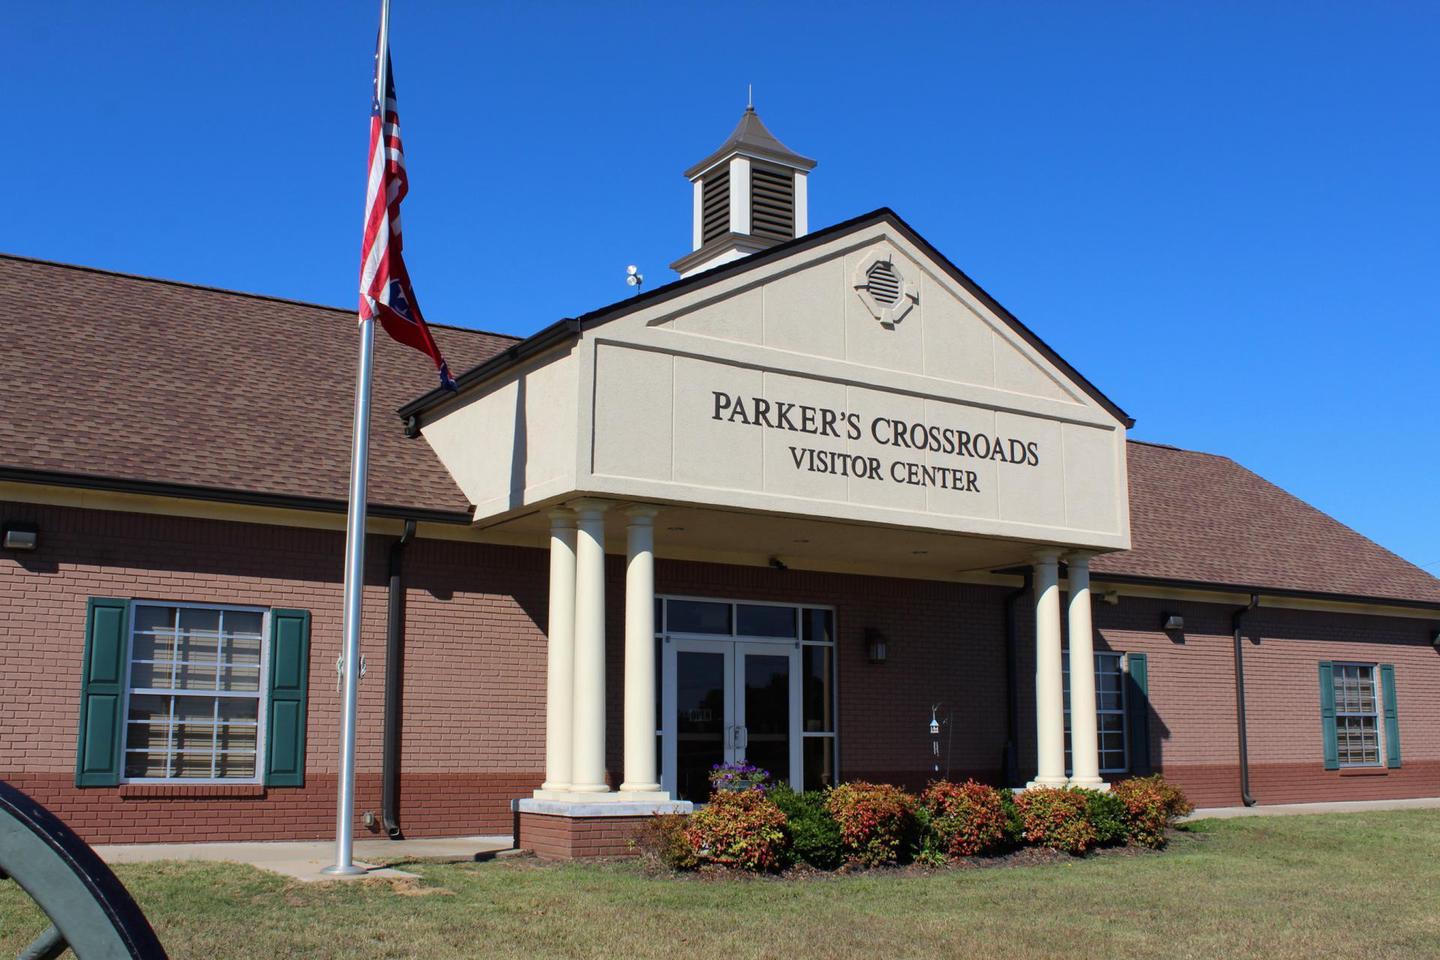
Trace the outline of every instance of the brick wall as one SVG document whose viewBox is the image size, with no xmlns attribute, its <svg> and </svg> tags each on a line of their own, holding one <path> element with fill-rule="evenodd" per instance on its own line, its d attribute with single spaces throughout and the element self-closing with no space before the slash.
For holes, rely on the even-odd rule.
<svg viewBox="0 0 1440 960">
<path fill-rule="evenodd" d="M 0 503 L 0 519 L 35 521 L 41 532 L 41 549 L 31 554 L 0 554 L 0 775 L 63 816 L 90 841 L 321 838 L 333 835 L 340 700 L 333 666 L 340 649 L 342 533 L 297 528 Z M 73 780 L 86 597 L 91 595 L 295 607 L 312 611 L 306 786 L 193 795 L 194 788 L 76 789 Z M 531 791 L 543 779 L 544 617 L 547 559 L 542 551 L 419 540 L 406 549 L 407 643 L 404 676 L 403 762 L 400 788 L 402 825 L 409 836 L 511 832 L 510 799 Z M 385 565 L 390 539 L 375 537 L 367 555 L 363 639 L 369 672 L 360 685 L 357 734 L 357 808 L 379 813 L 386 604 Z M 357 815 L 356 835 L 366 835 Z"/>
<path fill-rule="evenodd" d="M 650 818 L 646 816 L 616 817 L 570 817 L 531 813 L 519 813 L 516 842 L 520 849 L 528 850 L 545 859 L 567 859 L 634 855 L 637 851 L 633 842 Z"/>
<path fill-rule="evenodd" d="M 0 519 L 37 522 L 43 546 L 33 554 L 0 553 L 0 775 L 53 808 L 90 841 L 321 838 L 332 835 L 339 708 L 332 667 L 340 646 L 340 532 L 0 503 Z M 73 788 L 73 771 L 86 597 L 94 595 L 298 607 L 313 612 L 307 775 L 304 788 Z M 508 802 L 538 786 L 543 772 L 545 640 L 548 559 L 542 550 L 418 540 L 407 549 L 401 821 L 409 836 L 509 832 L 514 823 Z M 657 563 L 657 589 L 664 593 L 835 606 L 841 776 L 921 786 L 932 774 L 929 705 L 942 704 L 942 767 L 951 775 L 1000 782 L 1005 736 L 1004 588 L 665 561 Z M 1262 609 L 1251 617 L 1246 653 L 1253 788 L 1262 802 L 1440 795 L 1440 657 L 1430 645 L 1428 621 Z M 1097 649 L 1146 652 L 1150 666 L 1152 759 L 1203 805 L 1239 803 L 1230 606 L 1126 598 L 1116 606 L 1096 602 Z M 1316 664 L 1321 659 L 1395 663 L 1404 767 L 1368 776 L 1322 770 Z M 359 696 L 357 807 L 379 813 L 387 538 L 372 538 L 367 564 L 364 647 L 370 667 Z M 609 557 L 608 568 L 607 760 L 613 784 L 622 771 L 623 558 Z M 1033 621 L 1028 600 L 1019 604 L 1019 754 L 1022 780 L 1034 773 Z M 868 663 L 863 633 L 873 626 L 889 638 L 888 662 Z M 1188 628 L 1180 643 L 1158 631 L 1163 612 L 1183 614 Z"/>
<path fill-rule="evenodd" d="M 1252 793 L 1260 803 L 1380 799 L 1440 795 L 1440 655 L 1428 642 L 1435 625 L 1423 620 L 1262 608 L 1246 618 L 1244 657 Z M 1167 777 L 1181 784 L 1196 803 L 1207 806 L 1240 804 L 1238 749 L 1231 616 L 1236 607 L 1126 597 L 1117 605 L 1096 604 L 1097 648 L 1147 653 L 1149 668 L 1152 758 Z M 1403 767 L 1360 772 L 1324 770 L 1319 705 L 1318 663 L 1323 660 L 1394 664 Z M 1166 612 L 1182 614 L 1187 625 L 1183 637 L 1172 639 L 1158 629 Z"/>
</svg>

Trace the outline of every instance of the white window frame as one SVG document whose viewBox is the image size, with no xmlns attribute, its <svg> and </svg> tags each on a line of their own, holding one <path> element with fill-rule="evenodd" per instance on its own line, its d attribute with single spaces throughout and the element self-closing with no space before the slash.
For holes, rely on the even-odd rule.
<svg viewBox="0 0 1440 960">
<path fill-rule="evenodd" d="M 1337 763 L 1341 769 L 1372 769 L 1386 767 L 1386 751 L 1383 695 L 1378 663 L 1353 661 L 1334 661 L 1332 665 L 1331 694 L 1335 702 L 1336 744 Z M 1340 721 L 1342 717 L 1368 717 L 1374 717 L 1376 741 L 1376 759 L 1372 761 L 1348 762 L 1341 758 L 1340 739 Z M 1363 668 L 1369 670 L 1374 712 L 1341 711 L 1341 702 L 1336 684 L 1340 671 L 1345 668 Z"/>
<path fill-rule="evenodd" d="M 252 605 L 145 599 L 131 599 L 127 621 L 125 678 L 122 705 L 123 729 L 121 739 L 120 782 L 130 784 L 200 785 L 255 785 L 263 783 L 265 770 L 270 657 L 271 608 Z M 218 701 L 222 698 L 257 699 L 257 722 L 254 776 L 246 778 L 230 777 L 125 777 L 129 754 L 130 703 L 132 691 L 140 695 L 209 697 Z M 136 613 L 140 607 L 153 607 L 183 609 L 210 609 L 261 614 L 259 679 L 257 693 L 218 691 L 177 691 L 173 688 L 135 688 L 131 681 L 135 663 L 134 650 Z M 217 662 L 222 659 L 217 645 Z"/>
<path fill-rule="evenodd" d="M 1118 715 L 1121 720 L 1123 766 L 1117 767 L 1100 765 L 1099 772 L 1113 774 L 1127 773 L 1131 769 L 1127 685 L 1129 673 L 1127 655 L 1120 651 L 1098 650 L 1093 653 L 1097 667 L 1102 656 L 1114 658 L 1120 678 L 1120 699 L 1118 708 L 1103 708 L 1099 706 L 1098 683 L 1096 718 L 1097 737 L 1104 732 L 1099 717 L 1107 715 Z M 1070 761 L 1071 745 L 1069 658 L 1067 649 L 1064 653 L 1062 676 L 1065 695 L 1064 719 L 1066 766 L 1067 775 L 1073 772 Z M 1100 750 L 1101 757 L 1108 751 Z"/>
<path fill-rule="evenodd" d="M 666 753 L 662 746 L 667 715 L 662 705 L 665 699 L 664 664 L 666 639 L 732 642 L 794 644 L 798 655 L 794 666 L 799 690 L 791 714 L 798 712 L 798 738 L 792 749 L 800 757 L 793 765 L 799 773 L 799 783 L 793 785 L 797 791 L 804 791 L 804 741 L 809 738 L 830 738 L 832 742 L 832 767 L 837 785 L 841 782 L 840 771 L 838 612 L 831 604 L 722 598 L 679 594 L 657 593 L 656 598 L 660 603 L 660 614 L 655 623 L 655 637 L 659 645 L 657 697 L 662 701 L 661 728 L 656 730 L 658 769 L 662 782 L 669 782 Z M 834 730 L 810 732 L 805 730 L 803 716 L 804 702 L 803 649 L 808 646 L 832 648 L 831 667 L 831 714 L 834 719 Z M 668 601 L 688 601 L 730 605 L 730 633 L 693 633 L 668 630 Z M 793 638 L 758 636 L 739 633 L 738 609 L 740 605 L 791 608 L 794 612 L 796 630 Z M 807 610 L 821 610 L 830 613 L 832 633 L 829 641 L 805 641 L 803 613 Z"/>
</svg>

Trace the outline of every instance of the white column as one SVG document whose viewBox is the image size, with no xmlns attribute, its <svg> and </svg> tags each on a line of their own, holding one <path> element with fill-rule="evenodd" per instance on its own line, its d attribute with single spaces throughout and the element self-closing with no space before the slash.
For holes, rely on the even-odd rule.
<svg viewBox="0 0 1440 960">
<path fill-rule="evenodd" d="M 1068 618 L 1072 773 L 1070 785 L 1090 789 L 1103 789 L 1107 787 L 1099 774 L 1099 761 L 1089 566 L 1090 554 L 1072 553 L 1066 557 L 1068 572 Z"/>
<path fill-rule="evenodd" d="M 1058 577 L 1058 551 L 1043 551 L 1035 555 L 1034 580 L 1036 646 L 1035 692 L 1036 706 L 1037 772 L 1031 786 L 1060 787 L 1067 783 L 1064 766 L 1063 680 Z"/>
<path fill-rule="evenodd" d="M 576 528 L 574 511 L 566 509 L 551 511 L 549 603 L 548 623 L 545 780 L 540 789 L 548 791 L 568 791 L 571 780 L 573 724 L 576 547 Z"/>
<path fill-rule="evenodd" d="M 625 619 L 624 706 L 624 776 L 620 791 L 653 793 L 660 789 L 656 764 L 655 716 L 656 712 L 655 661 L 654 518 L 658 511 L 652 507 L 641 506 L 628 510 Z"/>
<path fill-rule="evenodd" d="M 604 512 L 608 505 L 604 501 L 582 500 L 574 504 L 578 514 L 577 524 L 573 696 L 573 740 L 570 791 L 580 793 L 605 793 L 609 791 L 605 776 L 605 644 Z"/>
</svg>

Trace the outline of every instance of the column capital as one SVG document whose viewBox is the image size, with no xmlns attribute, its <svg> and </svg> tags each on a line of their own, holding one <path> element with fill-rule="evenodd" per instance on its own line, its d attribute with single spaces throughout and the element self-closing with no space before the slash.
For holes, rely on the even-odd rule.
<svg viewBox="0 0 1440 960">
<path fill-rule="evenodd" d="M 647 504 L 636 504 L 627 508 L 624 512 L 630 524 L 635 525 L 650 525 L 661 510 L 658 506 Z"/>
<path fill-rule="evenodd" d="M 1089 561 L 1096 555 L 1094 551 L 1085 551 L 1071 551 L 1064 554 L 1064 559 L 1068 566 L 1088 566 Z"/>
<path fill-rule="evenodd" d="M 569 528 L 575 526 L 576 518 L 576 511 L 567 507 L 557 507 L 547 511 L 547 515 L 551 521 L 552 528 Z"/>
<path fill-rule="evenodd" d="M 611 501 L 603 499 L 586 497 L 567 502 L 564 506 L 574 511 L 581 516 L 587 515 L 596 516 L 604 513 L 613 505 Z"/>
<path fill-rule="evenodd" d="M 1063 552 L 1059 547 L 1047 547 L 1035 551 L 1032 555 L 1034 563 L 1039 564 L 1054 564 L 1058 562 Z"/>
</svg>

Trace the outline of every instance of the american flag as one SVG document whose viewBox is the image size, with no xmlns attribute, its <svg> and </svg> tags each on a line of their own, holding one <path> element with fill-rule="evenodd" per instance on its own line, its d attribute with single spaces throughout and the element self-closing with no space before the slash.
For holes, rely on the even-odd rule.
<svg viewBox="0 0 1440 960">
<path fill-rule="evenodd" d="M 409 190 L 396 107 L 395 85 L 387 45 L 377 48 L 375 90 L 372 104 L 366 213 L 360 281 L 359 320 L 376 319 L 392 339 L 428 354 L 437 366 L 442 388 L 456 389 L 448 367 L 421 314 L 402 255 L 402 240 L 399 207 Z M 383 112 L 378 89 L 383 56 L 385 65 L 386 91 Z"/>
</svg>

